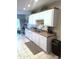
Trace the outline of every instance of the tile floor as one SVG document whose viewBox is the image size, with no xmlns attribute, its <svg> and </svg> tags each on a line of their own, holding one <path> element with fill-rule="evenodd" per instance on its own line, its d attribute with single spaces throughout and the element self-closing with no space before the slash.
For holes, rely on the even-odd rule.
<svg viewBox="0 0 79 59">
<path fill-rule="evenodd" d="M 35 55 L 31 52 L 29 48 L 24 44 L 26 40 L 26 42 L 27 42 L 31 41 L 29 40 L 23 36 L 19 35 L 21 36 L 18 36 L 17 41 L 18 45 L 17 43 L 17 59 L 58 59 L 58 57 L 54 55 L 50 55 L 45 53 L 46 52 L 41 51 L 41 52 Z"/>
</svg>

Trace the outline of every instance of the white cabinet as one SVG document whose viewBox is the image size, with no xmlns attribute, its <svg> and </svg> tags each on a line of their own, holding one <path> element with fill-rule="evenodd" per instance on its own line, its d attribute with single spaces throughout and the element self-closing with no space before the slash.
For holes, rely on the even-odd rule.
<svg viewBox="0 0 79 59">
<path fill-rule="evenodd" d="M 51 44 L 50 44 L 53 37 L 48 38 L 41 35 L 35 32 L 29 31 L 31 30 L 26 29 L 25 32 L 25 36 L 28 38 L 41 48 L 45 51 L 48 52 L 48 49 L 50 52 L 50 48 Z"/>
<path fill-rule="evenodd" d="M 35 41 L 34 42 L 39 46 L 40 41 L 39 40 L 40 36 L 39 38 L 39 34 L 35 33 Z"/>
<path fill-rule="evenodd" d="M 29 31 L 29 38 L 31 41 L 32 37 L 32 33 L 33 32 Z"/>
<path fill-rule="evenodd" d="M 33 31 L 32 34 L 32 39 L 31 39 L 34 43 L 35 39 L 35 35 Z"/>
<path fill-rule="evenodd" d="M 29 30 L 25 29 L 25 35 L 28 39 L 28 34 L 29 36 L 28 32 L 28 31 Z"/>
<path fill-rule="evenodd" d="M 25 36 L 28 38 L 30 38 L 30 33 L 28 29 L 25 29 Z"/>
<path fill-rule="evenodd" d="M 31 40 L 32 38 L 32 32 L 30 30 L 26 29 L 25 30 L 25 36 Z"/>
<path fill-rule="evenodd" d="M 45 51 L 47 51 L 47 38 L 43 36 L 40 36 L 40 45 L 39 46 Z"/>
<path fill-rule="evenodd" d="M 57 13 L 57 11 L 55 12 L 56 9 L 51 9 L 49 10 L 48 10 L 41 12 L 33 14 L 29 16 L 29 24 L 36 24 L 36 20 L 38 20 L 43 19 L 44 21 L 44 25 L 50 26 L 54 26 L 53 22 L 54 24 L 54 20 L 56 20 L 58 16 L 56 15 L 59 15 L 55 13 Z M 54 16 L 54 14 L 55 14 L 55 15 Z"/>
<path fill-rule="evenodd" d="M 39 34 L 32 32 L 32 39 L 31 40 L 36 44 L 39 46 Z"/>
</svg>

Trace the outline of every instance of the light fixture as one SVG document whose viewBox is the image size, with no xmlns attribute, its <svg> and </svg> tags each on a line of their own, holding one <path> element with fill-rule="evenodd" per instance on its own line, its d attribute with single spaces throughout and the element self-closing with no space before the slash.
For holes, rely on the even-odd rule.
<svg viewBox="0 0 79 59">
<path fill-rule="evenodd" d="M 30 7 L 30 4 L 28 4 L 28 7 Z"/>
<path fill-rule="evenodd" d="M 23 8 L 23 10 L 26 10 L 26 8 Z"/>
<path fill-rule="evenodd" d="M 38 2 L 38 0 L 35 0 L 35 2 Z"/>
</svg>

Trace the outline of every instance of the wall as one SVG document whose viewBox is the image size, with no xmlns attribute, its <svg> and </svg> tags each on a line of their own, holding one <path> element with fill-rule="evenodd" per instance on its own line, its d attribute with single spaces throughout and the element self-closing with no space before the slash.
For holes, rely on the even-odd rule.
<svg viewBox="0 0 79 59">
<path fill-rule="evenodd" d="M 49 9 L 56 7 L 59 8 L 58 11 L 58 20 L 55 22 L 53 23 L 56 23 L 56 28 L 57 36 L 58 40 L 61 40 L 61 1 L 57 1 L 53 3 L 48 6 Z"/>
<path fill-rule="evenodd" d="M 60 9 L 61 9 L 61 1 L 57 1 L 53 2 L 53 3 L 48 5 L 48 8 L 52 8 L 56 7 Z"/>
<path fill-rule="evenodd" d="M 22 11 L 18 10 L 17 13 L 18 14 L 22 14 L 26 15 L 30 14 L 30 11 Z"/>
</svg>

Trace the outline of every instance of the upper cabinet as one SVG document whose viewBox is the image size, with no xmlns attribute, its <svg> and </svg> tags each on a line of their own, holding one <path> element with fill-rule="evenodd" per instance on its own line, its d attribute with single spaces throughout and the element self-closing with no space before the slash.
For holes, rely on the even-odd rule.
<svg viewBox="0 0 79 59">
<path fill-rule="evenodd" d="M 36 24 L 36 21 L 39 20 L 44 20 L 44 25 L 49 26 L 54 26 L 54 20 L 57 19 L 57 10 L 55 9 L 51 9 L 49 10 L 48 10 L 41 12 L 33 14 L 29 16 L 29 24 Z"/>
</svg>

